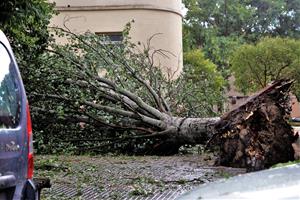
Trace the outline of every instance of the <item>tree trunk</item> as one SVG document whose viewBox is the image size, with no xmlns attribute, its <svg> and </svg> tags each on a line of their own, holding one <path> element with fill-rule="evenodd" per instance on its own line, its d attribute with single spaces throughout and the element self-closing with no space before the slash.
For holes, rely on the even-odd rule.
<svg viewBox="0 0 300 200">
<path fill-rule="evenodd" d="M 179 118 L 180 123 L 178 127 L 179 127 L 179 129 L 177 133 L 174 138 L 175 140 L 180 141 L 184 144 L 204 144 L 212 137 L 215 132 L 215 126 L 217 122 L 219 122 L 220 118 L 218 117 L 214 117 L 216 118 Z"/>
<path fill-rule="evenodd" d="M 188 118 L 170 117 L 166 123 L 170 130 L 168 133 L 160 137 L 150 148 L 146 149 L 146 154 L 165 155 L 170 155 L 178 153 L 180 146 L 187 144 L 195 145 L 196 144 L 204 144 L 212 137 L 215 132 L 215 126 L 220 119 L 219 117 L 211 118 Z"/>
</svg>

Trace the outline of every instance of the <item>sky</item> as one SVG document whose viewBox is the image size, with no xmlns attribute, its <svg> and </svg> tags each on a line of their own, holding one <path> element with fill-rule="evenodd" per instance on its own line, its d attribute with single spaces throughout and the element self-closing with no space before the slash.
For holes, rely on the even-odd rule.
<svg viewBox="0 0 300 200">
<path fill-rule="evenodd" d="M 181 8 L 183 16 L 185 16 L 188 10 L 182 2 L 182 8 Z"/>
</svg>

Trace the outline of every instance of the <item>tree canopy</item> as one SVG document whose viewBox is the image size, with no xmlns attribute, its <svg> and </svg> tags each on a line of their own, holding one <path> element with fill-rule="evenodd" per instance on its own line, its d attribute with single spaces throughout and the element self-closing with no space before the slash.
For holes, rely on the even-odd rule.
<svg viewBox="0 0 300 200">
<path fill-rule="evenodd" d="M 185 50 L 196 48 L 203 48 L 206 57 L 210 59 L 221 69 L 228 68 L 229 64 L 229 57 L 240 44 L 256 42 L 261 38 L 266 36 L 273 37 L 279 36 L 284 37 L 288 36 L 296 39 L 300 37 L 300 0 L 279 0 L 275 1 L 271 0 L 247 0 L 243 1 L 237 0 L 183 0 L 184 3 L 188 10 L 184 20 L 184 46 Z"/>
<path fill-rule="evenodd" d="M 235 51 L 231 59 L 232 70 L 236 79 L 235 83 L 240 90 L 244 93 L 254 92 L 264 87 L 269 83 L 284 78 L 293 79 L 296 81 L 294 85 L 293 90 L 299 99 L 300 95 L 300 91 L 299 87 L 300 79 L 300 41 L 295 39 L 281 38 L 277 37 L 273 38 L 266 37 L 261 39 L 257 44 L 248 44 L 242 45 L 239 49 Z"/>
<path fill-rule="evenodd" d="M 215 116 L 223 112 L 223 103 L 224 99 L 223 97 L 225 81 L 223 77 L 217 68 L 217 66 L 204 56 L 204 52 L 198 49 L 196 50 L 192 50 L 184 53 L 184 68 L 180 78 L 176 82 L 181 82 L 177 87 L 178 89 L 180 85 L 183 90 L 177 91 L 177 95 L 176 99 L 181 98 L 185 98 L 182 102 L 186 111 L 185 115 L 197 117 L 198 116 Z"/>
<path fill-rule="evenodd" d="M 214 33 L 218 36 L 225 36 L 236 35 L 241 36 L 250 41 L 254 41 L 263 36 L 289 36 L 299 38 L 300 19 L 300 15 L 299 11 L 300 7 L 300 0 L 279 0 L 275 1 L 269 0 L 248 0 L 244 1 L 236 0 L 184 0 L 185 5 L 188 9 L 187 15 L 185 18 L 185 25 L 190 30 L 194 40 L 195 45 L 202 45 L 206 42 L 205 37 L 208 32 Z"/>
<path fill-rule="evenodd" d="M 50 39 L 48 29 L 48 25 L 52 16 L 54 13 L 53 9 L 53 5 L 49 4 L 46 0 L 6 0 L 0 2 L 0 22 L 1 30 L 5 33 L 8 38 L 15 53 L 16 58 L 21 69 L 21 73 L 23 74 L 25 85 L 27 82 L 27 78 L 30 73 L 30 65 L 37 64 L 37 57 L 42 54 L 44 50 L 47 46 Z"/>
</svg>

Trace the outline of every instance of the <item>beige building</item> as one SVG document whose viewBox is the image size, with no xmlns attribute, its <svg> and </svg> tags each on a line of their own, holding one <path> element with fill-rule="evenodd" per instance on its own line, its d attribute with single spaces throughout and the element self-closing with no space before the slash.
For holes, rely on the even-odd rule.
<svg viewBox="0 0 300 200">
<path fill-rule="evenodd" d="M 151 41 L 151 47 L 152 51 L 160 49 L 165 51 L 165 55 L 156 54 L 154 58 L 155 64 L 161 68 L 170 75 L 175 74 L 175 78 L 181 72 L 183 64 L 182 57 L 182 15 L 181 11 L 182 5 L 181 0 L 95 0 L 48 0 L 56 3 L 56 8 L 60 14 L 54 17 L 51 22 L 53 26 L 57 26 L 61 27 L 66 26 L 73 32 L 78 33 L 83 33 L 87 31 L 107 35 L 113 40 L 117 41 L 121 39 L 121 33 L 127 23 L 133 20 L 130 36 L 135 43 L 140 43 L 140 48 L 143 48 L 143 44 L 146 44 L 150 37 L 157 34 Z"/>
</svg>

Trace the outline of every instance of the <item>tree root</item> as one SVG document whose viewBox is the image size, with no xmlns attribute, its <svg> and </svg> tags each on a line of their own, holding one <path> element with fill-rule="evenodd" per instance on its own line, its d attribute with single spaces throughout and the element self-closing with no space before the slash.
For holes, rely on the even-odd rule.
<svg viewBox="0 0 300 200">
<path fill-rule="evenodd" d="M 216 133 L 210 143 L 213 144 L 217 144 L 220 148 L 219 158 L 218 159 L 217 164 L 226 166 L 237 167 L 245 167 L 249 171 L 261 170 L 262 169 L 267 168 L 277 163 L 294 160 L 294 151 L 292 144 L 296 139 L 293 133 L 292 127 L 288 124 L 288 120 L 291 109 L 290 107 L 289 94 L 289 90 L 293 81 L 287 80 L 280 80 L 267 87 L 256 94 L 243 104 L 237 108 L 224 115 L 216 126 Z"/>
</svg>

